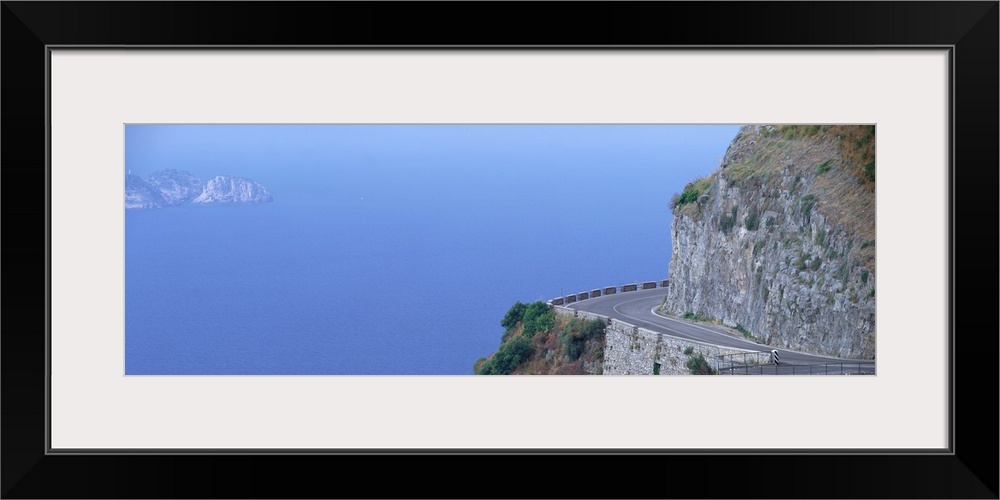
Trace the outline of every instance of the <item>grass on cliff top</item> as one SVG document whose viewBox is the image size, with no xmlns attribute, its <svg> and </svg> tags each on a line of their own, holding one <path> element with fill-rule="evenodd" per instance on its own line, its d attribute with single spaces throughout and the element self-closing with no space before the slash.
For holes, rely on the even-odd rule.
<svg viewBox="0 0 1000 500">
<path fill-rule="evenodd" d="M 675 193 L 671 201 L 671 207 L 676 209 L 688 205 L 696 205 L 699 197 L 708 193 L 710 187 L 715 178 L 715 174 L 705 177 L 700 177 L 689 183 L 685 186 L 683 191 L 679 194 Z"/>
<path fill-rule="evenodd" d="M 876 130 L 874 125 L 785 125 L 777 128 L 773 134 L 789 139 L 818 136 L 824 136 L 835 137 L 839 148 L 842 163 L 857 180 L 870 191 L 874 191 L 876 172 Z"/>
<path fill-rule="evenodd" d="M 801 200 L 798 209 L 808 222 L 812 212 L 821 213 L 834 228 L 840 228 L 855 242 L 849 258 L 875 271 L 875 146 L 875 127 L 870 125 L 784 125 L 770 128 L 754 139 L 752 147 L 744 144 L 747 154 L 720 171 L 729 185 L 744 190 L 759 190 L 763 197 L 753 202 L 747 217 L 768 211 L 784 192 Z M 699 218 L 697 195 L 709 193 L 711 183 L 717 179 L 718 171 L 711 176 L 691 182 L 680 195 L 675 195 L 674 205 L 675 213 Z M 724 233 L 739 221 L 729 219 L 728 210 L 718 221 Z M 782 185 L 782 171 L 789 178 L 795 178 L 791 185 Z M 757 225 L 757 219 L 749 222 L 748 230 Z"/>
<path fill-rule="evenodd" d="M 876 226 L 875 165 L 875 127 L 867 125 L 839 125 L 830 127 L 827 131 L 830 140 L 838 145 L 839 162 L 834 162 L 822 175 L 818 175 L 810 190 L 817 200 L 817 206 L 813 209 L 847 232 L 858 244 L 853 245 L 849 253 L 852 260 L 874 272 L 876 268 L 875 230 Z"/>
<path fill-rule="evenodd" d="M 845 165 L 854 176 L 859 179 L 868 190 L 874 191 L 876 178 L 876 130 L 874 125 L 851 126 L 841 125 L 830 127 L 830 133 L 838 138 L 842 158 Z"/>
<path fill-rule="evenodd" d="M 473 368 L 474 373 L 480 375 L 523 374 L 589 374 L 585 366 L 596 367 L 599 374 L 602 368 L 605 331 L 605 323 L 600 320 L 588 320 L 557 315 L 541 301 L 530 304 L 515 303 L 505 316 L 502 323 L 506 330 L 497 351 L 488 357 L 477 360 Z"/>
<path fill-rule="evenodd" d="M 765 141 L 754 156 L 727 172 L 727 176 L 731 181 L 762 179 L 766 180 L 767 175 L 773 172 L 773 167 L 781 165 L 773 165 L 771 161 L 798 142 L 809 141 L 837 142 L 841 163 L 867 189 L 874 191 L 876 167 L 876 154 L 875 125 L 783 125 L 774 128 L 762 136 Z M 830 169 L 829 158 L 826 163 L 820 163 L 822 173 Z"/>
<path fill-rule="evenodd" d="M 756 150 L 750 157 L 739 163 L 728 166 L 724 175 L 731 185 L 738 187 L 752 187 L 759 188 L 769 185 L 770 181 L 780 174 L 783 167 L 783 160 L 793 145 L 792 141 L 772 136 L 765 136 L 761 140 Z"/>
</svg>

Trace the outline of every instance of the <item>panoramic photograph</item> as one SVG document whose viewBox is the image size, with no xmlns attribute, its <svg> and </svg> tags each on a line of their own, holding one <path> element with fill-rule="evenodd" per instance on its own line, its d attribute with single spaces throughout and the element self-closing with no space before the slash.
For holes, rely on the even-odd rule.
<svg viewBox="0 0 1000 500">
<path fill-rule="evenodd" d="M 873 375 L 876 367 L 875 126 L 859 124 L 651 125 L 220 125 L 130 124 L 124 128 L 125 290 L 124 374 L 130 375 Z"/>
</svg>

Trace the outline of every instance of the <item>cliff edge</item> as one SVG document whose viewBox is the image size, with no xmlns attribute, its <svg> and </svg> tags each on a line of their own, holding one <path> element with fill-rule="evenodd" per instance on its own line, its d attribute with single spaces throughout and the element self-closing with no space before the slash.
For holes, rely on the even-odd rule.
<svg viewBox="0 0 1000 500">
<path fill-rule="evenodd" d="M 708 177 L 691 182 L 672 200 L 672 255 L 669 267 L 669 291 L 661 311 L 679 316 L 690 313 L 732 326 L 759 342 L 790 349 L 856 359 L 874 359 L 876 327 L 875 190 L 875 126 L 756 126 L 743 126 L 728 149 L 719 168 Z"/>
</svg>

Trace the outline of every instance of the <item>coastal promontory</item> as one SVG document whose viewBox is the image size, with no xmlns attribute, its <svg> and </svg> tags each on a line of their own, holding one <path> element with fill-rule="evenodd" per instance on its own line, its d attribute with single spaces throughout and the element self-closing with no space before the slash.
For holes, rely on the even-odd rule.
<svg viewBox="0 0 1000 500">
<path fill-rule="evenodd" d="M 125 177 L 125 208 L 131 210 L 144 210 L 191 204 L 256 203 L 264 203 L 273 201 L 271 194 L 263 185 L 251 179 L 235 176 L 217 176 L 204 183 L 192 173 L 184 170 L 168 169 L 154 172 L 145 177 L 129 173 Z"/>
</svg>

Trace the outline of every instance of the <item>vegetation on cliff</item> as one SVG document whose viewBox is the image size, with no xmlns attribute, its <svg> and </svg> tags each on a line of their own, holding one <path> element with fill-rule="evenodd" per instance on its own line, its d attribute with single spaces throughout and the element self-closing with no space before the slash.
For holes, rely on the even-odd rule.
<svg viewBox="0 0 1000 500">
<path fill-rule="evenodd" d="M 852 246 L 852 256 L 863 265 L 875 266 L 875 125 L 785 125 L 776 127 L 764 126 L 759 128 L 759 133 L 742 155 L 737 151 L 730 151 L 732 161 L 724 165 L 720 171 L 688 183 L 680 194 L 674 194 L 672 207 L 680 213 L 698 219 L 705 210 L 699 210 L 699 198 L 703 206 L 708 201 L 710 190 L 720 173 L 725 180 L 725 187 L 761 193 L 764 199 L 745 213 L 741 213 L 735 205 L 718 222 L 720 230 L 725 233 L 732 229 L 742 217 L 746 219 L 745 226 L 749 231 L 758 229 L 761 215 L 777 204 L 782 192 L 800 196 L 800 211 L 808 225 L 812 211 L 818 207 L 830 221 L 856 236 L 859 244 Z M 812 171 L 795 174 L 788 186 L 789 167 L 803 167 Z M 776 221 L 772 219 L 767 226 L 772 228 Z"/>
<path fill-rule="evenodd" d="M 717 373 L 711 366 L 701 353 L 691 356 L 686 363 L 686 365 L 692 375 L 715 375 Z"/>
<path fill-rule="evenodd" d="M 474 374 L 487 375 L 524 374 L 598 374 L 602 372 L 605 325 L 602 320 L 587 320 L 556 315 L 545 302 L 538 301 L 528 304 L 517 302 L 507 311 L 500 325 L 505 328 L 498 351 L 488 357 L 479 359 L 473 366 Z"/>
</svg>

